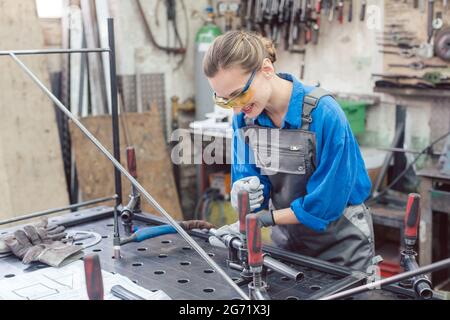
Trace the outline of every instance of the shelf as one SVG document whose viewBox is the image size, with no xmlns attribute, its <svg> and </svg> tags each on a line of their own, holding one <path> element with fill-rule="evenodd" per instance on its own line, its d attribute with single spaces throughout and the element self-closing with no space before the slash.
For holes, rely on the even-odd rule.
<svg viewBox="0 0 450 320">
<path fill-rule="evenodd" d="M 426 89 L 399 88 L 374 87 L 374 92 L 400 96 L 410 96 L 432 98 L 446 99 L 450 99 L 450 90 Z"/>
</svg>

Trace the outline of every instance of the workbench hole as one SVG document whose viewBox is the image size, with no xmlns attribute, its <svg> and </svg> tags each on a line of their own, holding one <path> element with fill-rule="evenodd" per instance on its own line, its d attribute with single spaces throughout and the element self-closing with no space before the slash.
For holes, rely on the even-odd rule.
<svg viewBox="0 0 450 320">
<path fill-rule="evenodd" d="M 215 291 L 215 289 L 213 288 L 207 288 L 203 289 L 203 292 L 207 293 L 211 293 Z"/>
<path fill-rule="evenodd" d="M 166 254 L 159 254 L 159 256 L 157 257 L 162 258 L 166 258 L 169 256 Z"/>
<path fill-rule="evenodd" d="M 104 250 L 100 249 L 94 249 L 93 252 L 101 252 Z"/>
<path fill-rule="evenodd" d="M 187 250 L 191 250 L 193 249 L 189 246 L 186 246 L 182 248 L 184 250 L 189 251 Z"/>
<path fill-rule="evenodd" d="M 310 289 L 314 291 L 317 291 L 321 289 L 321 286 L 316 285 L 312 285 L 311 287 L 310 285 Z"/>
<path fill-rule="evenodd" d="M 289 278 L 285 276 L 281 277 L 281 280 L 284 281 L 290 281 L 290 278 Z"/>
<path fill-rule="evenodd" d="M 235 282 L 240 280 L 241 279 L 237 277 L 233 277 L 232 280 Z"/>
<path fill-rule="evenodd" d="M 133 283 L 138 284 L 138 280 L 132 280 Z"/>
<path fill-rule="evenodd" d="M 165 271 L 163 270 L 158 270 L 153 273 L 156 275 L 164 275 L 165 273 Z"/>
<path fill-rule="evenodd" d="M 232 301 L 243 300 L 242 298 L 238 297 L 234 297 L 231 299 Z"/>
<path fill-rule="evenodd" d="M 108 235 L 103 235 L 102 238 L 105 239 L 109 237 Z"/>
<path fill-rule="evenodd" d="M 185 284 L 189 282 L 189 280 L 187 279 L 180 279 L 176 281 L 181 284 Z"/>
<path fill-rule="evenodd" d="M 80 242 L 76 242 L 75 245 L 80 246 L 81 246 L 85 243 Z"/>
<path fill-rule="evenodd" d="M 300 300 L 300 298 L 296 296 L 290 296 L 286 297 L 286 300 Z"/>
<path fill-rule="evenodd" d="M 76 213 L 78 214 L 74 214 L 75 217 L 77 217 L 81 215 L 82 214 Z"/>
<path fill-rule="evenodd" d="M 181 264 L 179 265 L 186 266 L 191 265 L 191 262 L 187 261 L 183 261 L 179 263 Z"/>
<path fill-rule="evenodd" d="M 169 244 L 173 242 L 170 240 L 164 240 L 160 242 L 163 244 Z"/>
<path fill-rule="evenodd" d="M 2 232 L 1 235 L 9 234 L 8 233 L 8 232 Z"/>
<path fill-rule="evenodd" d="M 110 223 L 105 226 L 109 227 L 113 227 L 115 225 L 111 223 Z"/>
<path fill-rule="evenodd" d="M 133 263 L 132 266 L 134 267 L 138 267 L 143 266 L 143 263 L 141 262 L 136 262 L 138 263 Z"/>
<path fill-rule="evenodd" d="M 151 289 L 150 291 L 153 292 L 157 292 L 159 290 L 155 289 Z"/>
<path fill-rule="evenodd" d="M 148 249 L 144 247 L 140 247 L 136 249 L 138 250 L 137 251 L 143 252 L 141 251 L 147 251 Z"/>
<path fill-rule="evenodd" d="M 214 257 L 216 255 L 213 253 L 209 253 L 207 254 L 211 257 Z"/>
<path fill-rule="evenodd" d="M 15 274 L 8 274 L 4 276 L 6 278 L 10 278 L 15 277 Z"/>
<path fill-rule="evenodd" d="M 216 272 L 214 270 L 210 269 L 206 269 L 205 268 L 204 273 L 210 274 Z"/>
</svg>

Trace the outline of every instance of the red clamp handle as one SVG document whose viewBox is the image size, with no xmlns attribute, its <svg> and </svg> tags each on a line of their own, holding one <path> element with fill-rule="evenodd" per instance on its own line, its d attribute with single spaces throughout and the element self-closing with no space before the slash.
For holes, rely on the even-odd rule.
<svg viewBox="0 0 450 320">
<path fill-rule="evenodd" d="M 405 226 L 404 230 L 405 240 L 409 240 L 410 244 L 414 245 L 417 239 L 418 228 L 420 219 L 420 195 L 416 193 L 410 193 L 408 199 L 405 217 Z"/>
<path fill-rule="evenodd" d="M 127 160 L 127 164 L 128 170 L 131 176 L 133 176 L 133 178 L 137 179 L 137 172 L 136 159 L 135 148 L 133 147 L 127 147 L 126 150 Z"/>
<path fill-rule="evenodd" d="M 240 191 L 238 194 L 238 202 L 239 222 L 239 232 L 244 235 L 246 234 L 246 217 L 250 212 L 250 208 L 249 195 L 247 191 Z"/>
<path fill-rule="evenodd" d="M 90 300 L 104 300 L 104 291 L 100 261 L 98 254 L 91 254 L 84 257 L 83 262 L 84 260 L 85 277 L 86 283 L 87 293 Z"/>
<path fill-rule="evenodd" d="M 254 268 L 263 266 L 263 254 L 262 249 L 261 230 L 258 222 L 258 218 L 256 214 L 250 214 L 246 216 L 247 224 L 247 240 L 248 258 L 248 262 L 249 266 Z"/>
</svg>

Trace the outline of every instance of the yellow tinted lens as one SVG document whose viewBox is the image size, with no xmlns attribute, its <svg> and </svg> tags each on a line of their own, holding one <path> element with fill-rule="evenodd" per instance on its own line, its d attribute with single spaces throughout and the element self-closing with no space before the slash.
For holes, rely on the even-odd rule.
<svg viewBox="0 0 450 320">
<path fill-rule="evenodd" d="M 252 99 L 254 95 L 252 90 L 250 89 L 248 90 L 235 99 L 230 103 L 228 104 L 233 104 L 233 108 L 236 107 L 243 107 L 248 104 Z"/>
</svg>

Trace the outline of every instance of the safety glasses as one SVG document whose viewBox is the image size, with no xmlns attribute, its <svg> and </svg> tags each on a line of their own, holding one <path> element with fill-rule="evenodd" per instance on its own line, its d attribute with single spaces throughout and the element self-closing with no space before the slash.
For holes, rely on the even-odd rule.
<svg viewBox="0 0 450 320">
<path fill-rule="evenodd" d="M 236 107 L 242 107 L 249 102 L 253 95 L 252 94 L 250 90 L 249 90 L 256 73 L 256 70 L 254 70 L 251 75 L 249 79 L 245 85 L 242 91 L 229 99 L 224 99 L 226 98 L 218 97 L 214 92 L 213 98 L 215 102 L 215 104 L 221 107 L 226 109 L 230 109 Z"/>
</svg>

